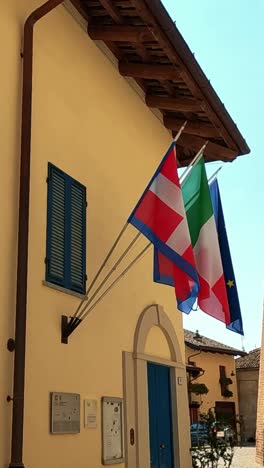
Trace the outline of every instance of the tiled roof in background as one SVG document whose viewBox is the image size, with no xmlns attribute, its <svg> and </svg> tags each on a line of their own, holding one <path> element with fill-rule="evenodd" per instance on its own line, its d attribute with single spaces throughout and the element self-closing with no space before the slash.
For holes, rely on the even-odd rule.
<svg viewBox="0 0 264 468">
<path fill-rule="evenodd" d="M 235 362 L 236 364 L 236 368 L 239 369 L 257 369 L 259 368 L 260 360 L 260 352 L 261 352 L 260 348 L 256 348 L 248 353 L 246 356 L 238 358 Z"/>
<path fill-rule="evenodd" d="M 200 335 L 198 331 L 194 332 L 188 330 L 184 330 L 185 344 L 190 347 L 194 349 L 200 349 L 204 351 L 211 352 L 215 352 L 223 354 L 236 355 L 243 356 L 247 354 L 245 352 L 231 347 L 222 343 L 216 341 L 204 336 Z"/>
</svg>

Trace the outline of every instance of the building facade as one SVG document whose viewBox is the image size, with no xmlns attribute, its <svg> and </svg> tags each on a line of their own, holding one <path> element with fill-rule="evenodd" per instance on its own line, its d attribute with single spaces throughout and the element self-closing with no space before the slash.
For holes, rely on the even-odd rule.
<svg viewBox="0 0 264 468">
<path fill-rule="evenodd" d="M 249 352 L 247 356 L 238 358 L 235 362 L 236 368 L 240 414 L 243 426 L 243 440 L 246 442 L 254 442 L 256 437 L 257 402 L 258 394 L 259 371 L 260 353 L 260 347 Z"/>
<path fill-rule="evenodd" d="M 159 14 L 153 10 L 153 2 L 130 2 L 125 9 L 110 2 L 70 2 L 30 0 L 11 1 L 0 4 L 0 34 L 2 44 L 6 44 L 3 57 L 3 72 L 0 77 L 2 182 L 0 186 L 1 198 L 5 203 L 2 213 L 0 237 L 1 263 L 0 267 L 2 312 L 0 316 L 0 339 L 2 350 L 0 365 L 0 465 L 5 467 L 98 468 L 105 464 L 118 464 L 131 468 L 149 468 L 151 457 L 156 457 L 158 466 L 189 468 L 191 464 L 182 318 L 176 309 L 173 291 L 152 282 L 152 254 L 146 254 L 80 323 L 67 340 L 63 339 L 61 323 L 69 321 L 85 296 L 85 291 L 122 228 L 175 134 L 185 120 L 185 112 L 191 112 L 191 123 L 179 142 L 177 157 L 180 165 L 187 165 L 206 139 L 211 139 L 205 154 L 207 160 L 218 159 L 232 161 L 237 155 L 248 153 L 248 147 L 176 29 L 173 37 L 167 37 L 169 17 L 159 1 L 154 6 L 161 9 Z M 129 243 L 135 238 L 136 232 L 130 226 L 104 269 L 108 273 Z M 128 265 L 147 244 L 140 238 L 126 258 Z M 158 109 L 173 106 L 172 120 Z M 176 65 L 176 47 L 179 41 L 181 57 Z M 165 426 L 156 423 L 167 414 Z M 177 89 L 176 98 L 171 101 L 169 94 Z M 135 54 L 141 54 L 140 63 L 135 60 Z M 166 401 L 166 408 L 161 407 L 160 401 Z M 206 105 L 201 109 L 201 98 Z"/>
<path fill-rule="evenodd" d="M 237 383 L 235 369 L 235 356 L 245 354 L 244 352 L 233 348 L 206 337 L 202 336 L 197 332 L 195 333 L 185 329 L 184 335 L 185 339 L 185 350 L 187 370 L 189 385 L 189 402 L 191 422 L 199 421 L 201 414 L 207 413 L 211 409 L 215 414 L 217 420 L 222 420 L 226 423 L 231 424 L 236 428 L 236 421 L 240 412 L 238 398 Z M 192 384 L 204 384 L 209 392 L 198 394 L 191 390 L 199 391 L 199 387 L 192 387 Z"/>
</svg>

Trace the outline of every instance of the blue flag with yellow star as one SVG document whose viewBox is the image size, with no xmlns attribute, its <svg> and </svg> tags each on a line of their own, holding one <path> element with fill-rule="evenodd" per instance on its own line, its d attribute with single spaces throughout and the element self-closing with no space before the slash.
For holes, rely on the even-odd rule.
<svg viewBox="0 0 264 468">
<path fill-rule="evenodd" d="M 223 269 L 230 312 L 231 322 L 226 328 L 239 334 L 244 335 L 242 318 L 241 313 L 237 288 L 234 273 L 230 251 L 224 218 L 218 183 L 216 179 L 210 184 L 210 191 L 211 197 L 217 229 Z"/>
</svg>

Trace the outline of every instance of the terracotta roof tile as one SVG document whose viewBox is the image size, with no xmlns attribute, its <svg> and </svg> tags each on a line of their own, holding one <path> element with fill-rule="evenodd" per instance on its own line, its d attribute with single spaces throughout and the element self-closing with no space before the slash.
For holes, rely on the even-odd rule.
<svg viewBox="0 0 264 468">
<path fill-rule="evenodd" d="M 196 349 L 201 349 L 205 351 L 211 352 L 215 352 L 223 354 L 238 355 L 243 356 L 247 354 L 245 352 L 234 348 L 201 335 L 197 332 L 193 332 L 188 330 L 184 330 L 185 344 L 190 347 Z"/>
<path fill-rule="evenodd" d="M 238 369 L 251 369 L 255 368 L 257 369 L 259 368 L 260 358 L 260 347 L 249 352 L 246 356 L 238 358 L 235 362 L 237 370 Z"/>
</svg>

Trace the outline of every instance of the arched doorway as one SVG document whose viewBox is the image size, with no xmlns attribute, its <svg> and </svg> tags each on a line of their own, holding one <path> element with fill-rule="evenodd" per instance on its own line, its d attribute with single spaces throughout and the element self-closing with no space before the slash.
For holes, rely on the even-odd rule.
<svg viewBox="0 0 264 468">
<path fill-rule="evenodd" d="M 174 328 L 166 313 L 160 305 L 155 304 L 147 307 L 140 315 L 135 332 L 133 353 L 123 352 L 125 422 L 126 468 L 147 468 L 163 466 L 167 468 L 190 467 L 189 442 L 189 426 L 186 415 L 188 419 L 188 405 L 186 381 L 186 372 L 182 357 L 178 339 Z M 162 387 L 162 397 L 167 403 L 161 407 L 157 402 L 160 396 Z M 163 417 L 163 423 L 159 422 L 159 417 L 166 412 L 166 418 Z"/>
</svg>

